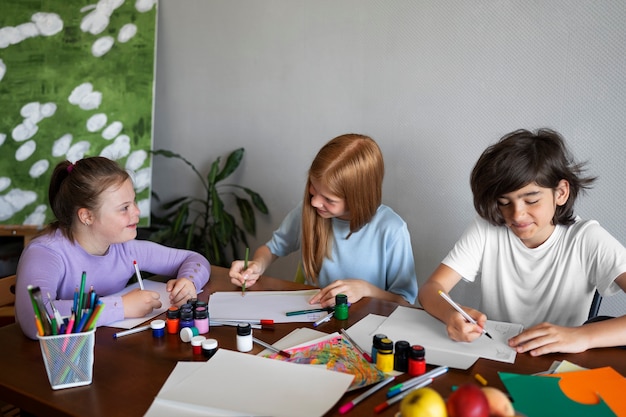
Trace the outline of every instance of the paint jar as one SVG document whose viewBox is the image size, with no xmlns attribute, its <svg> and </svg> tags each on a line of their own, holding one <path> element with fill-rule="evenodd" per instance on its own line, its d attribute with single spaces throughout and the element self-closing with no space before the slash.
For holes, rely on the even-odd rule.
<svg viewBox="0 0 626 417">
<path fill-rule="evenodd" d="M 202 353 L 207 359 L 208 360 L 209 359 L 217 352 L 218 348 L 218 343 L 216 339 L 205 339 L 202 343 L 201 345 Z"/>
<path fill-rule="evenodd" d="M 209 332 L 209 322 L 208 313 L 205 307 L 197 306 L 194 312 L 194 326 L 198 328 L 199 334 L 205 334 Z"/>
<path fill-rule="evenodd" d="M 419 345 L 412 345 L 409 353 L 409 357 L 408 372 L 410 376 L 418 376 L 424 374 L 426 371 L 425 350 L 423 346 Z"/>
<path fill-rule="evenodd" d="M 394 370 L 401 372 L 408 372 L 408 364 L 409 358 L 410 346 L 409 342 L 404 340 L 400 340 L 395 343 L 394 354 Z"/>
<path fill-rule="evenodd" d="M 192 310 L 195 310 L 198 299 L 196 298 L 192 298 L 188 299 L 187 303 L 191 305 Z"/>
<path fill-rule="evenodd" d="M 348 320 L 348 299 L 347 295 L 343 294 L 337 294 L 335 298 L 335 304 L 334 317 L 338 320 Z"/>
<path fill-rule="evenodd" d="M 160 319 L 156 320 L 153 320 L 150 324 L 151 330 L 152 328 L 152 333 L 153 337 L 157 338 L 161 338 L 164 337 L 165 333 L 165 321 Z"/>
<path fill-rule="evenodd" d="M 166 315 L 166 325 L 168 334 L 176 334 L 179 332 L 180 312 L 179 307 L 173 306 L 167 310 Z"/>
<path fill-rule="evenodd" d="M 197 328 L 192 326 L 193 327 L 187 327 L 181 328 L 180 333 L 180 337 L 182 341 L 186 343 L 191 341 L 191 339 L 199 334 Z"/>
<path fill-rule="evenodd" d="M 394 366 L 393 343 L 390 339 L 385 338 L 380 341 L 380 347 L 377 352 L 376 359 L 376 367 L 381 371 L 385 373 L 389 373 L 393 371 Z"/>
<path fill-rule="evenodd" d="M 253 347 L 252 330 L 250 323 L 240 323 L 237 327 L 237 340 L 236 338 L 237 345 L 237 349 L 241 352 L 247 352 L 251 351 Z"/>
<path fill-rule="evenodd" d="M 205 339 L 206 340 L 205 336 L 198 335 L 191 338 L 190 342 L 192 347 L 192 351 L 194 355 L 201 355 L 202 353 L 202 343 Z"/>
<path fill-rule="evenodd" d="M 382 334 L 375 334 L 373 337 L 372 348 L 371 353 L 372 363 L 376 364 L 377 354 L 378 349 L 380 348 L 380 344 L 381 340 L 387 338 L 387 336 Z"/>
<path fill-rule="evenodd" d="M 182 310 L 181 308 L 180 315 L 180 319 L 179 324 L 180 328 L 193 327 L 194 325 L 193 311 L 190 309 L 186 309 Z"/>
</svg>

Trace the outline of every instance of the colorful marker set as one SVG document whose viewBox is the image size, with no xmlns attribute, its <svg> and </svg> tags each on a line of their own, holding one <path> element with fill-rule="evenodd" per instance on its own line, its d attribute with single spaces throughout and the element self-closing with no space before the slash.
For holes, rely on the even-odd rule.
<svg viewBox="0 0 626 417">
<path fill-rule="evenodd" d="M 86 273 L 83 271 L 81 282 L 80 290 L 77 289 L 74 295 L 74 303 L 70 317 L 64 319 L 54 305 L 52 299 L 48 299 L 52 313 L 49 312 L 43 300 L 43 296 L 39 287 L 29 286 L 28 289 L 34 311 L 39 336 L 47 336 L 64 334 L 79 333 L 85 331 L 90 331 L 96 327 L 97 320 L 105 305 L 99 299 L 93 288 L 89 292 L 85 292 Z"/>
<path fill-rule="evenodd" d="M 402 383 L 392 386 L 387 393 L 387 400 L 375 407 L 373 412 L 379 413 L 385 410 L 394 404 L 400 401 L 411 392 L 417 389 L 427 386 L 437 377 L 444 374 L 448 371 L 448 367 L 438 367 L 420 376 L 408 380 Z M 344 414 L 350 411 L 359 403 L 395 379 L 395 376 L 390 376 L 351 401 L 344 404 L 339 408 L 339 413 Z"/>
</svg>

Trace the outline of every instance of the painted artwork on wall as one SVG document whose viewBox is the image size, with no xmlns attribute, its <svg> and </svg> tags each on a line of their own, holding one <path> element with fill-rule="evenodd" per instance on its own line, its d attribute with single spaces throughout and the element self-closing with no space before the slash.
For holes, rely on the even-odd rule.
<svg viewBox="0 0 626 417">
<path fill-rule="evenodd" d="M 3 0 L 0 4 L 0 223 L 15 225 L 44 225 L 53 219 L 48 207 L 47 190 L 51 173 L 58 162 L 65 160 L 74 162 L 84 157 L 100 155 L 114 160 L 133 173 L 142 226 L 150 223 L 151 161 L 149 151 L 152 147 L 157 9 L 157 0 Z"/>
</svg>

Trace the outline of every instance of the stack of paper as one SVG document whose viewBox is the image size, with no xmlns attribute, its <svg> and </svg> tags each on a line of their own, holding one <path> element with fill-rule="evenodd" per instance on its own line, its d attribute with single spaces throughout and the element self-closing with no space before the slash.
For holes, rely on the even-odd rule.
<svg viewBox="0 0 626 417">
<path fill-rule="evenodd" d="M 264 416 L 291 417 L 296 416 L 311 417 L 322 416 L 340 399 L 350 385 L 354 376 L 317 367 L 299 365 L 223 349 L 219 350 L 208 362 L 179 362 L 145 415 L 147 417 L 168 417 L 179 415 L 188 417 L 203 416 Z"/>
</svg>

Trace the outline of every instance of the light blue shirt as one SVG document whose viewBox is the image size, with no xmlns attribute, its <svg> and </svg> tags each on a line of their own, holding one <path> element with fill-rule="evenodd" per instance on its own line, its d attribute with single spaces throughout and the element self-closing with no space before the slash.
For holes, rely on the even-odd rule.
<svg viewBox="0 0 626 417">
<path fill-rule="evenodd" d="M 337 280 L 351 278 L 361 279 L 389 292 L 400 295 L 412 304 L 416 300 L 418 288 L 410 235 L 406 224 L 402 218 L 389 207 L 381 205 L 369 223 L 349 237 L 349 221 L 333 218 L 333 230 L 332 259 L 324 258 L 318 279 L 319 284 L 322 288 Z M 285 217 L 278 229 L 274 232 L 271 240 L 266 244 L 273 254 L 280 257 L 285 256 L 300 249 L 301 243 L 301 230 L 302 202 Z"/>
</svg>

